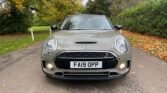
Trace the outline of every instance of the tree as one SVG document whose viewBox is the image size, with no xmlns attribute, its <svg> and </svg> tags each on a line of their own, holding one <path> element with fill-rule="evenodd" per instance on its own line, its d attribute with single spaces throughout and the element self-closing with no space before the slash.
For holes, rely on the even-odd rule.
<svg viewBox="0 0 167 93">
<path fill-rule="evenodd" d="M 0 25 L 1 25 L 0 27 L 1 31 L 0 29 L 0 34 L 16 33 L 24 32 L 28 31 L 28 29 L 32 24 L 31 25 L 32 21 L 32 20 L 31 16 L 32 17 L 30 12 L 24 5 L 24 0 L 6 0 L 4 1 L 9 3 L 8 5 L 11 7 L 7 9 L 10 9 L 6 12 L 1 11 L 0 14 L 1 19 L 0 20 Z"/>
<path fill-rule="evenodd" d="M 111 16 L 114 17 L 124 10 L 130 7 L 134 6 L 143 1 L 148 1 L 146 0 L 110 0 L 111 2 L 111 7 L 110 5 L 111 9 L 111 13 L 112 11 Z"/>
<path fill-rule="evenodd" d="M 125 9 L 126 9 L 139 3 L 140 2 L 145 1 L 143 0 L 89 0 L 86 6 L 87 10 L 87 13 L 100 14 L 104 14 L 108 16 L 108 17 L 113 16 L 111 17 L 115 16 Z"/>
<path fill-rule="evenodd" d="M 110 8 L 111 3 L 110 0 L 89 0 L 86 6 L 87 8 L 87 13 L 100 14 L 104 14 L 108 16 L 110 16 L 111 13 Z"/>
<path fill-rule="evenodd" d="M 40 1 L 36 3 L 37 9 L 38 9 L 38 13 L 36 18 L 35 23 L 40 23 L 37 25 L 48 24 L 46 25 L 61 21 L 62 20 L 63 20 L 66 15 L 68 15 L 73 14 L 77 12 L 81 12 L 82 11 L 81 0 L 49 0 L 51 1 L 45 0 L 40 0 Z M 47 8 L 47 12 L 46 10 Z"/>
<path fill-rule="evenodd" d="M 9 2 L 9 5 L 10 7 L 8 12 L 2 12 L 1 10 L 0 15 L 0 34 L 14 33 L 21 32 L 25 32 L 29 30 L 27 29 L 33 25 L 33 16 L 30 9 L 32 9 L 32 8 L 37 10 L 37 12 L 36 16 L 34 20 L 35 23 L 38 23 L 38 25 L 49 25 L 52 23 L 60 21 L 64 18 L 65 15 L 69 14 L 73 14 L 78 11 L 82 11 L 81 0 L 6 0 L 4 1 Z"/>
</svg>

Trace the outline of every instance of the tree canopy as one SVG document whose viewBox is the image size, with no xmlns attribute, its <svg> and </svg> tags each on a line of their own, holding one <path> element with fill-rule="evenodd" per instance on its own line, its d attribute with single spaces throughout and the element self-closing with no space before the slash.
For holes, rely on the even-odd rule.
<svg viewBox="0 0 167 93">
<path fill-rule="evenodd" d="M 75 14 L 73 13 L 82 11 L 81 1 L 79 0 L 48 0 L 50 1 L 46 0 L 42 0 L 36 3 L 36 4 L 38 11 L 38 15 L 37 13 L 38 18 L 37 21 L 42 20 L 45 22 L 50 23 L 61 21 L 66 15 Z"/>
<path fill-rule="evenodd" d="M 113 16 L 115 16 L 125 9 L 135 5 L 144 0 L 89 0 L 86 6 L 87 10 L 87 13 L 102 14 L 104 14 L 108 16 L 108 17 Z"/>
<path fill-rule="evenodd" d="M 110 16 L 110 4 L 111 6 L 110 0 L 89 0 L 86 6 L 87 8 L 87 13 L 100 14 L 104 14 L 108 16 Z"/>
<path fill-rule="evenodd" d="M 0 30 L 1 28 L 0 34 L 12 33 L 21 32 L 26 32 L 30 26 L 35 25 L 33 24 L 42 25 L 49 25 L 55 22 L 61 21 L 64 17 L 65 16 L 69 14 L 73 14 L 73 13 L 82 11 L 81 0 L 5 0 L 6 3 L 7 1 L 10 7 L 5 9 L 9 11 L 4 11 L 0 10 L 0 18 L 1 16 L 0 23 Z M 37 11 L 36 14 L 33 15 L 31 9 L 35 9 Z"/>
</svg>

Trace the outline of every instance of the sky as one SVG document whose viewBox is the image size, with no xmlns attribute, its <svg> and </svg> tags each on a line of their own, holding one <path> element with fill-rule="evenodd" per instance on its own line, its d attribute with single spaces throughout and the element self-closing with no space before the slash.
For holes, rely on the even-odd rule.
<svg viewBox="0 0 167 93">
<path fill-rule="evenodd" d="M 88 1 L 89 0 L 83 0 L 82 3 L 84 6 L 85 6 Z"/>
<path fill-rule="evenodd" d="M 0 0 L 0 4 L 2 1 L 4 0 Z"/>
</svg>

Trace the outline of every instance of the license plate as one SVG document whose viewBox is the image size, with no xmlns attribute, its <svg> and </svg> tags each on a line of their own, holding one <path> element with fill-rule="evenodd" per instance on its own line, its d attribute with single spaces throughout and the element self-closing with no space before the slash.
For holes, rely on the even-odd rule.
<svg viewBox="0 0 167 93">
<path fill-rule="evenodd" d="M 70 64 L 70 68 L 102 68 L 102 61 L 71 61 Z"/>
</svg>

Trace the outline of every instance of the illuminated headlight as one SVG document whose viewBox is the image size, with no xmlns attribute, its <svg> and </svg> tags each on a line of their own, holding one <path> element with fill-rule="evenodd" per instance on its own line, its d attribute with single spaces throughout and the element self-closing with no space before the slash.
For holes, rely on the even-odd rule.
<svg viewBox="0 0 167 93">
<path fill-rule="evenodd" d="M 127 50 L 126 42 L 125 42 L 124 38 L 120 37 L 116 39 L 115 44 L 116 49 L 121 53 L 125 53 Z"/>
<path fill-rule="evenodd" d="M 57 40 L 53 38 L 47 41 L 49 42 L 46 42 L 45 49 L 45 53 L 49 54 L 56 50 L 57 46 Z"/>
<path fill-rule="evenodd" d="M 46 66 L 49 70 L 53 69 L 53 65 L 50 63 L 49 62 Z"/>
<path fill-rule="evenodd" d="M 120 69 L 124 69 L 126 67 L 125 63 L 121 63 L 119 67 Z"/>
</svg>

